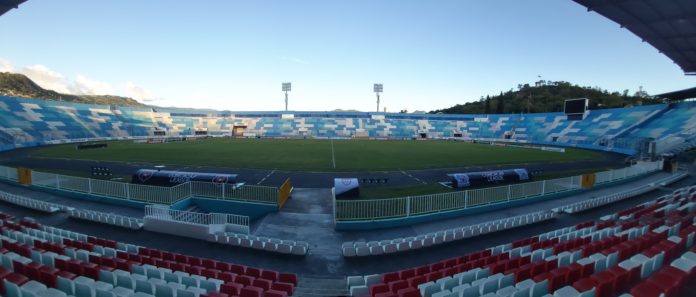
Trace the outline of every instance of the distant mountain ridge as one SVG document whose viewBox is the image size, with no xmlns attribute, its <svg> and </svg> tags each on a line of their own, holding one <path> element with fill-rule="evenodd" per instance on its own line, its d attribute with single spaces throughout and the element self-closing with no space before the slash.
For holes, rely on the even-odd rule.
<svg viewBox="0 0 696 297">
<path fill-rule="evenodd" d="M 44 89 L 26 76 L 22 74 L 5 72 L 0 72 L 0 96 L 8 96 L 26 98 L 44 99 L 58 101 L 77 103 L 104 105 L 140 107 L 148 106 L 131 98 L 109 95 L 80 95 L 64 94 L 49 90 Z"/>
<path fill-rule="evenodd" d="M 568 99 L 583 98 L 589 98 L 589 109 L 617 108 L 662 103 L 660 99 L 652 97 L 642 89 L 631 95 L 627 89 L 622 92 L 610 92 L 597 87 L 587 87 L 575 85 L 562 81 L 537 81 L 534 86 L 519 84 L 517 90 L 510 89 L 497 95 L 482 97 L 477 101 L 457 105 L 447 108 L 433 111 L 429 113 L 460 114 L 497 114 L 555 112 L 562 112 L 564 108 L 564 101 Z"/>
<path fill-rule="evenodd" d="M 482 97 L 480 100 L 457 105 L 443 109 L 431 111 L 430 113 L 459 114 L 500 114 L 536 112 L 563 112 L 563 100 L 577 98 L 590 98 L 590 109 L 596 109 L 622 107 L 661 103 L 662 101 L 648 95 L 645 91 L 641 90 L 629 96 L 627 89 L 622 92 L 610 92 L 596 87 L 592 88 L 575 85 L 568 82 L 539 81 L 533 86 L 519 84 L 517 90 L 511 89 L 498 95 Z M 44 89 L 23 74 L 4 72 L 0 72 L 0 96 L 7 96 L 100 105 L 136 107 L 154 107 L 139 102 L 131 98 L 109 95 L 80 95 L 64 94 Z M 335 112 L 357 112 L 357 110 L 350 109 L 346 110 L 336 108 Z M 211 109 L 201 109 L 202 113 Z"/>
</svg>

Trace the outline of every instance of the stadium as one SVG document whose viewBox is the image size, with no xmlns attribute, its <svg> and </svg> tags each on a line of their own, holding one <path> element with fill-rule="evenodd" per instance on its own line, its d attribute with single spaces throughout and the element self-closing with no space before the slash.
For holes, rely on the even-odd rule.
<svg viewBox="0 0 696 297">
<path fill-rule="evenodd" d="M 378 111 L 288 111 L 287 101 L 290 84 L 284 84 L 286 111 L 246 111 L 79 103 L 36 97 L 0 96 L 0 295 L 8 297 L 170 297 L 397 296 L 529 297 L 696 296 L 696 182 L 693 152 L 696 142 L 696 89 L 679 90 L 654 96 L 655 103 L 613 108 L 592 108 L 592 99 L 566 97 L 561 112 L 443 114 L 378 112 L 381 84 L 376 84 Z M 676 63 L 687 76 L 696 74 L 696 3 L 677 0 L 574 0 L 579 6 L 621 25 Z M 0 14 L 21 13 L 24 0 L 0 0 Z"/>
</svg>

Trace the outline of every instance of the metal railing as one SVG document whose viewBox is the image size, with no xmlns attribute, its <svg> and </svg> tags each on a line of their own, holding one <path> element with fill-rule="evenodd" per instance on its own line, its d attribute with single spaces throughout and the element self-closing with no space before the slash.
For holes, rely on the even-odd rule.
<svg viewBox="0 0 696 297">
<path fill-rule="evenodd" d="M 171 187 L 164 187 L 126 183 L 70 176 L 36 171 L 32 171 L 32 185 L 41 187 L 74 192 L 105 196 L 113 198 L 168 205 L 187 198 L 196 196 L 208 198 L 228 200 L 240 200 L 261 203 L 278 204 L 278 189 L 273 187 L 244 185 L 240 186 L 200 182 L 189 182 Z M 16 181 L 16 169 L 5 167 L 0 166 L 0 177 L 4 177 L 10 172 L 14 172 L 14 177 Z"/>
<path fill-rule="evenodd" d="M 335 200 L 335 211 L 334 215 L 335 221 L 346 221 L 375 220 L 406 217 L 482 206 L 559 193 L 580 189 L 582 176 L 572 176 L 568 177 L 495 187 L 436 194 L 403 197 L 397 198 L 362 200 Z M 640 163 L 630 167 L 596 173 L 595 184 L 601 184 L 609 182 L 613 182 L 656 171 L 661 169 L 661 161 Z"/>
<path fill-rule="evenodd" d="M 15 168 L 4 166 L 0 166 L 0 178 L 9 179 L 7 180 L 17 181 L 18 179 L 17 173 L 17 169 Z"/>
<path fill-rule="evenodd" d="M 170 209 L 167 207 L 159 205 L 147 205 L 145 208 L 145 217 L 150 217 L 162 220 L 167 220 L 202 225 L 225 224 L 230 225 L 237 232 L 249 233 L 249 217 L 240 215 L 216 213 L 202 213 L 185 211 Z"/>
<path fill-rule="evenodd" d="M 277 204 L 278 200 L 278 189 L 274 187 L 258 186 L 243 186 L 239 187 L 231 184 L 220 184 L 200 182 L 189 182 L 191 185 L 191 195 L 195 196 L 213 198 L 229 200 L 229 199 L 238 200 L 243 200 L 264 203 Z"/>
</svg>

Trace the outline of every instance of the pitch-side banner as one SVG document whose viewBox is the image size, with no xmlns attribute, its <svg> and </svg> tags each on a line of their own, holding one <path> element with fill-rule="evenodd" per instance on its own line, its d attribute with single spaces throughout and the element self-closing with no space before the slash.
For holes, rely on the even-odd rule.
<svg viewBox="0 0 696 297">
<path fill-rule="evenodd" d="M 490 171 L 459 173 L 449 174 L 450 179 L 454 188 L 462 188 L 476 186 L 480 186 L 497 183 L 526 181 L 530 179 L 528 171 L 522 167 L 517 169 L 498 170 Z"/>
</svg>

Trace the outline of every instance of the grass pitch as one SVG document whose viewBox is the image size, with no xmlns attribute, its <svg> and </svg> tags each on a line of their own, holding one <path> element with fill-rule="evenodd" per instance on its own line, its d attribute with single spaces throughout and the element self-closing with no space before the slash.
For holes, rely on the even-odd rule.
<svg viewBox="0 0 696 297">
<path fill-rule="evenodd" d="M 293 139 L 245 139 L 212 138 L 203 140 L 155 144 L 135 143 L 131 141 L 118 141 L 108 142 L 108 148 L 77 150 L 74 144 L 58 145 L 39 148 L 31 153 L 35 156 L 52 158 L 176 165 L 289 170 L 306 171 L 381 171 L 447 168 L 483 165 L 571 162 L 602 159 L 602 153 L 583 149 L 566 148 L 566 153 L 550 152 L 533 149 L 499 146 L 452 141 L 341 140 Z"/>
</svg>

